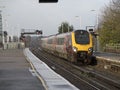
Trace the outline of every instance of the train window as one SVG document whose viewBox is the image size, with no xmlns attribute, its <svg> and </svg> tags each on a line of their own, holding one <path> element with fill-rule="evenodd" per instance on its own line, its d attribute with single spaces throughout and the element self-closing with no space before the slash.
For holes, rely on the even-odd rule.
<svg viewBox="0 0 120 90">
<path fill-rule="evenodd" d="M 71 36 L 69 34 L 68 39 L 68 45 L 71 45 L 72 44 L 71 40 Z"/>
<path fill-rule="evenodd" d="M 64 38 L 58 38 L 57 41 L 58 46 L 59 45 L 63 45 L 64 43 Z"/>
<path fill-rule="evenodd" d="M 50 38 L 47 43 L 50 44 L 54 43 L 53 42 L 52 38 L 51 40 Z"/>
<path fill-rule="evenodd" d="M 89 33 L 87 31 L 81 30 L 79 30 L 75 32 L 75 40 L 77 44 L 89 44 L 90 41 L 89 37 Z"/>
</svg>

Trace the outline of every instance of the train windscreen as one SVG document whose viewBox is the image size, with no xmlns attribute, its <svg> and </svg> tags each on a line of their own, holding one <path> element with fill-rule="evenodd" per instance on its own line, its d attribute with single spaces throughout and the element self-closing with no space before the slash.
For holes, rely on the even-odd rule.
<svg viewBox="0 0 120 90">
<path fill-rule="evenodd" d="M 90 42 L 89 33 L 87 31 L 83 30 L 78 30 L 76 31 L 75 32 L 75 40 L 77 44 L 89 44 Z"/>
</svg>

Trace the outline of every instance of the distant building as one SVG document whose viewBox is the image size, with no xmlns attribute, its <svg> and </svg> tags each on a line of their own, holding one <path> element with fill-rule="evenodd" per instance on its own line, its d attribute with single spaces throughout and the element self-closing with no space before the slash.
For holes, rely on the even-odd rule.
<svg viewBox="0 0 120 90">
<path fill-rule="evenodd" d="M 2 16 L 1 12 L 3 11 L 0 11 L 0 47 L 2 47 L 2 30 L 3 32 L 2 28 L 3 30 L 2 25 Z"/>
</svg>

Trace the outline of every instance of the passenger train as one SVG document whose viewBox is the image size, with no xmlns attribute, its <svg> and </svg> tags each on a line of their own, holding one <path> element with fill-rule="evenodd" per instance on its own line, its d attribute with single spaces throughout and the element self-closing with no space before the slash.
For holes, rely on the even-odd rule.
<svg viewBox="0 0 120 90">
<path fill-rule="evenodd" d="M 93 52 L 93 47 L 92 36 L 88 31 L 84 30 L 77 30 L 70 32 L 66 33 L 58 34 L 46 37 L 45 37 L 41 39 L 42 43 L 41 45 L 42 49 L 48 52 L 63 58 L 68 60 L 69 61 L 74 63 L 81 62 L 85 64 L 89 64 L 91 63 L 91 59 Z"/>
</svg>

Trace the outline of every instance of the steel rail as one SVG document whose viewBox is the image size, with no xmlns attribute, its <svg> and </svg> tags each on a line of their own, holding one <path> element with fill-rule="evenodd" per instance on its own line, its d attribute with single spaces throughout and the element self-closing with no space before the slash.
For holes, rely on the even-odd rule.
<svg viewBox="0 0 120 90">
<path fill-rule="evenodd" d="M 55 66 L 61 69 L 70 74 L 81 81 L 82 81 L 88 85 L 92 87 L 96 90 L 102 90 L 100 88 L 96 87 L 96 86 L 91 84 L 85 80 L 81 78 L 72 72 L 68 70 L 62 66 L 57 64 L 43 55 L 42 53 L 39 53 L 40 57 L 44 59 L 45 59 L 54 66 Z M 94 83 L 96 83 L 100 86 L 103 87 L 108 90 L 108 88 L 106 88 L 106 87 L 94 81 Z M 54 68 L 52 67 L 51 67 L 52 69 Z M 41 54 L 42 54 L 42 55 L 41 56 Z"/>
</svg>

